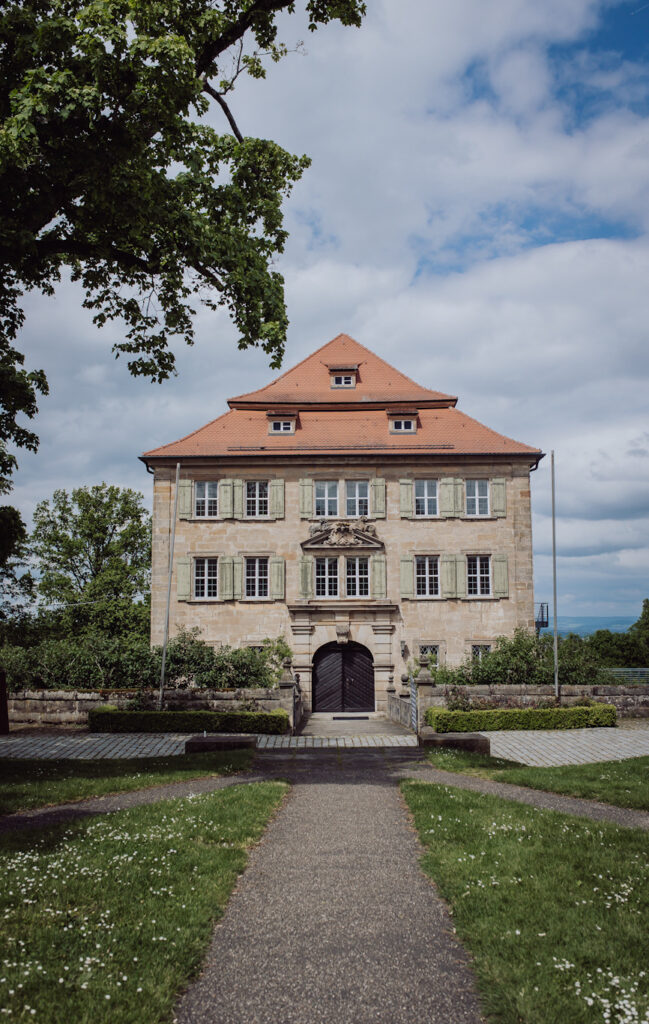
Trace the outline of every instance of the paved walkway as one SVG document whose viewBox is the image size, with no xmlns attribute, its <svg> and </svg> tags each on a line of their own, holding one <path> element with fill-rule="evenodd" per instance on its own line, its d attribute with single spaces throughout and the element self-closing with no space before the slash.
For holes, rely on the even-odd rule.
<svg viewBox="0 0 649 1024">
<path fill-rule="evenodd" d="M 518 762 L 532 766 L 556 766 L 618 760 L 649 755 L 649 730 L 618 728 L 588 728 L 569 730 L 490 731 L 481 733 L 490 740 L 492 756 Z"/>
<path fill-rule="evenodd" d="M 18 733 L 0 737 L 0 757 L 27 759 L 88 759 L 143 758 L 184 755 L 187 734 L 101 734 L 77 733 L 54 735 L 23 734 Z"/>
</svg>

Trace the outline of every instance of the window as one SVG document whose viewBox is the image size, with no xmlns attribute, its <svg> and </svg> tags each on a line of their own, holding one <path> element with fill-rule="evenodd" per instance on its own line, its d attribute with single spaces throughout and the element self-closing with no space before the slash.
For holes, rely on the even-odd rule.
<svg viewBox="0 0 649 1024">
<path fill-rule="evenodd" d="M 436 516 L 438 513 L 437 488 L 437 480 L 415 480 L 415 516 Z"/>
<path fill-rule="evenodd" d="M 469 516 L 489 516 L 489 484 L 488 480 L 466 480 L 466 514 Z"/>
<path fill-rule="evenodd" d="M 367 481 L 347 481 L 346 486 L 346 513 L 348 517 L 356 517 L 369 515 L 369 485 Z"/>
<path fill-rule="evenodd" d="M 250 517 L 268 516 L 268 481 L 246 481 L 246 515 Z"/>
<path fill-rule="evenodd" d="M 347 597 L 365 597 L 369 596 L 369 559 L 366 557 L 352 557 L 346 559 L 346 591 Z"/>
<path fill-rule="evenodd" d="M 338 485 L 337 481 L 315 481 L 315 517 L 332 517 L 338 515 Z"/>
<path fill-rule="evenodd" d="M 394 419 L 390 421 L 390 428 L 392 432 L 416 432 L 416 423 L 414 419 Z"/>
<path fill-rule="evenodd" d="M 439 561 L 438 556 L 416 556 L 415 564 L 416 596 L 439 596 Z"/>
<path fill-rule="evenodd" d="M 490 556 L 486 555 L 469 555 L 467 558 L 467 592 L 469 596 L 487 596 L 491 594 Z"/>
<path fill-rule="evenodd" d="M 338 559 L 335 557 L 319 557 L 315 559 L 315 594 L 319 597 L 338 597 Z"/>
<path fill-rule="evenodd" d="M 429 668 L 437 667 L 439 662 L 439 645 L 435 644 L 419 644 L 419 659 L 422 663 L 425 658 Z"/>
<path fill-rule="evenodd" d="M 471 656 L 473 660 L 479 661 L 487 654 L 491 651 L 491 644 L 471 644 Z"/>
<path fill-rule="evenodd" d="M 270 433 L 293 433 L 295 424 L 293 420 L 272 420 L 270 426 Z"/>
<path fill-rule="evenodd" d="M 331 387 L 347 387 L 351 388 L 355 387 L 356 379 L 355 374 L 333 374 L 331 377 Z"/>
<path fill-rule="evenodd" d="M 196 517 L 216 517 L 218 514 L 218 482 L 196 482 L 194 488 L 194 513 Z"/>
<path fill-rule="evenodd" d="M 194 560 L 194 598 L 218 598 L 218 583 L 217 558 L 198 558 Z"/>
<path fill-rule="evenodd" d="M 267 598 L 269 595 L 269 578 L 268 565 L 269 561 L 268 557 L 252 557 L 245 559 L 245 594 L 246 598 Z"/>
</svg>

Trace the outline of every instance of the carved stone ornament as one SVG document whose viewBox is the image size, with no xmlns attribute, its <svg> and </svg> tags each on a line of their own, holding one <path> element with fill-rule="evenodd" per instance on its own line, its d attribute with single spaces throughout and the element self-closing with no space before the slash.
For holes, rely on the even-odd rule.
<svg viewBox="0 0 649 1024">
<path fill-rule="evenodd" d="M 309 538 L 302 543 L 302 549 L 307 550 L 330 548 L 349 548 L 382 549 L 384 544 L 377 538 L 375 525 L 362 518 L 354 521 L 341 520 L 328 522 L 324 525 L 318 524 L 312 524 L 309 529 Z"/>
</svg>

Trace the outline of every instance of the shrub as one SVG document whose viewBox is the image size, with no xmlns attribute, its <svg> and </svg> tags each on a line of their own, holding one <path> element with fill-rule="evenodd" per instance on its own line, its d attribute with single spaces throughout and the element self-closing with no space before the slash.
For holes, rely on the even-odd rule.
<svg viewBox="0 0 649 1024">
<path fill-rule="evenodd" d="M 151 733 L 193 733 L 208 732 L 282 734 L 289 730 L 288 714 L 282 709 L 270 712 L 165 711 L 117 711 L 101 709 L 94 709 L 87 714 L 90 732 L 130 733 L 134 732 Z"/>
<path fill-rule="evenodd" d="M 137 688 L 151 685 L 155 680 L 155 666 L 149 642 L 136 634 L 118 638 L 99 633 L 85 633 L 78 637 L 46 640 L 31 648 L 0 647 L 0 662 L 7 672 L 8 686 L 11 690 L 34 688 L 51 689 L 67 688 L 78 689 Z"/>
<path fill-rule="evenodd" d="M 213 661 L 210 667 L 196 674 L 195 681 L 199 686 L 217 689 L 229 689 L 255 687 L 273 688 L 278 683 L 282 670 L 282 663 L 285 658 L 290 657 L 292 652 L 282 636 L 274 640 L 268 638 L 263 641 L 261 650 L 249 647 L 235 648 L 224 646 L 214 652 Z"/>
<path fill-rule="evenodd" d="M 455 732 L 473 732 L 506 729 L 517 730 L 540 729 L 564 729 L 606 726 L 614 726 L 616 722 L 616 707 L 603 703 L 588 707 L 582 706 L 542 708 L 500 709 L 461 711 L 452 711 L 441 708 L 428 708 L 425 715 L 426 723 L 439 733 Z"/>
</svg>

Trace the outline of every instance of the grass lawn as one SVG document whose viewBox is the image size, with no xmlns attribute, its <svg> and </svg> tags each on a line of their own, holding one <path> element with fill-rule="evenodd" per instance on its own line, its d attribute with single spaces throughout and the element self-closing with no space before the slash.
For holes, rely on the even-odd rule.
<svg viewBox="0 0 649 1024">
<path fill-rule="evenodd" d="M 649 810 L 649 756 L 581 765 L 553 767 L 529 767 L 479 754 L 446 748 L 440 748 L 428 752 L 428 761 L 437 768 L 564 794 L 598 800 L 622 807 Z"/>
<path fill-rule="evenodd" d="M 66 1020 L 80 1024 L 149 1024 L 171 1020 L 176 994 L 200 967 L 214 926 L 247 860 L 247 850 L 257 839 L 288 788 L 280 782 L 233 786 L 216 793 L 158 803 L 59 828 L 37 837 L 33 831 L 3 836 L 0 840 L 0 912 L 4 918 L 0 934 L 0 1003 L 3 1019 L 60 1024 Z"/>
<path fill-rule="evenodd" d="M 78 800 L 86 797 L 133 790 L 185 779 L 228 773 L 248 768 L 252 759 L 252 751 L 244 749 L 164 758 L 83 760 L 73 759 L 56 761 L 0 759 L 0 775 L 2 782 L 0 789 L 0 815 L 20 810 Z"/>
<path fill-rule="evenodd" d="M 649 968 L 646 948 L 649 918 L 648 836 L 644 833 L 574 818 L 487 796 L 414 781 L 401 784 L 426 851 L 421 864 L 450 905 L 459 938 L 471 953 L 485 1010 L 494 1024 L 645 1024 L 649 1019 Z"/>
</svg>

